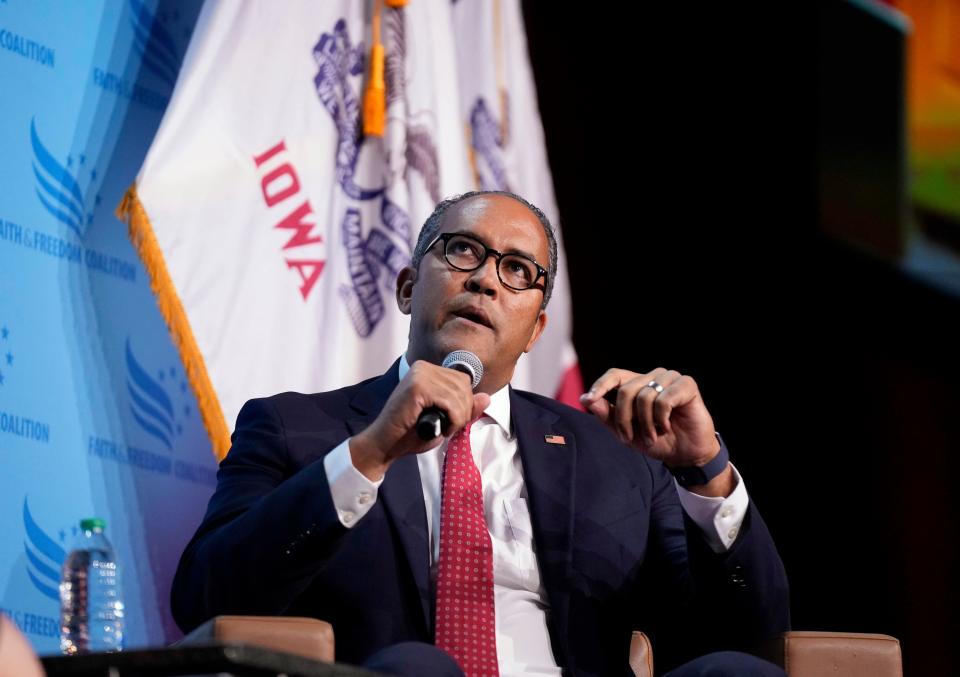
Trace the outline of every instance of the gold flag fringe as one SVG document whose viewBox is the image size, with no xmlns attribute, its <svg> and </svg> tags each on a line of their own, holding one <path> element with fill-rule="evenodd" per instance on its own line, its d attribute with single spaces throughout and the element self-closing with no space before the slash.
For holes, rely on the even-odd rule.
<svg viewBox="0 0 960 677">
<path fill-rule="evenodd" d="M 137 251 L 149 275 L 151 287 L 156 297 L 159 308 L 179 352 L 190 385 L 195 395 L 202 419 L 211 441 L 214 454 L 219 462 L 225 457 L 230 447 L 230 434 L 218 399 L 184 309 L 176 291 L 151 224 L 139 197 L 135 182 L 127 191 L 116 211 L 116 216 L 128 224 L 129 238 Z"/>
</svg>

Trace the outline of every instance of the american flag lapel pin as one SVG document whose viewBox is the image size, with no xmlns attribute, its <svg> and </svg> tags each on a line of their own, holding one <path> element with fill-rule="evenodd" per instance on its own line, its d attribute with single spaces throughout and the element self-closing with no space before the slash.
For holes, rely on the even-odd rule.
<svg viewBox="0 0 960 677">
<path fill-rule="evenodd" d="M 565 445 L 565 439 L 562 435 L 549 434 L 545 434 L 544 437 L 546 443 L 549 444 L 561 445 Z"/>
</svg>

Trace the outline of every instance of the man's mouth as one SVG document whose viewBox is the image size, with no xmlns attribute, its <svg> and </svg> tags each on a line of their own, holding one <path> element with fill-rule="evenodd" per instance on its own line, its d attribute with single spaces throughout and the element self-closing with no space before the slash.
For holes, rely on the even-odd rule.
<svg viewBox="0 0 960 677">
<path fill-rule="evenodd" d="M 457 310 L 452 313 L 455 317 L 457 317 L 468 320 L 474 323 L 488 328 L 493 330 L 493 325 L 489 317 L 482 309 L 474 307 L 466 307 Z"/>
</svg>

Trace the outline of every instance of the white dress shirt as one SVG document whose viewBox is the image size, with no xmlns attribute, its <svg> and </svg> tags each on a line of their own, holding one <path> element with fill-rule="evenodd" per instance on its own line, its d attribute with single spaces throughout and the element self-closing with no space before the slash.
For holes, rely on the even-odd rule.
<svg viewBox="0 0 960 677">
<path fill-rule="evenodd" d="M 546 619 L 549 603 L 540 578 L 518 444 L 511 425 L 509 391 L 506 386 L 493 394 L 483 416 L 473 424 L 470 434 L 472 454 L 481 475 L 485 519 L 490 532 L 493 548 L 496 638 L 500 674 L 506 677 L 513 675 L 561 675 L 551 648 Z M 701 529 L 713 549 L 720 553 L 734 542 L 749 503 L 744 484 L 734 468 L 737 487 L 728 498 L 702 497 L 677 486 L 682 507 Z M 324 457 L 324 466 L 340 522 L 349 529 L 374 505 L 382 479 L 373 483 L 353 466 L 347 439 Z M 444 439 L 440 445 L 418 456 L 430 543 L 431 581 L 435 583 L 439 554 L 441 490 L 442 471 L 448 440 Z M 409 368 L 404 355 L 400 360 L 399 379 L 403 378 Z"/>
</svg>

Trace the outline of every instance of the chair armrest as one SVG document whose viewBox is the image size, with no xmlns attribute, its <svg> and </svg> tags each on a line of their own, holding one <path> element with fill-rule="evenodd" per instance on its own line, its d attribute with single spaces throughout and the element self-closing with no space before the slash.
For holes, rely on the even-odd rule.
<svg viewBox="0 0 960 677">
<path fill-rule="evenodd" d="M 648 637 L 642 632 L 634 631 L 632 634 L 629 657 L 629 664 L 635 676 L 636 677 L 653 677 L 653 660 L 651 643 Z"/>
<path fill-rule="evenodd" d="M 827 632 L 794 631 L 785 633 L 767 643 L 761 652 L 765 658 L 783 667 L 790 677 L 818 677 L 825 675 L 840 677 L 903 677 L 900 642 L 892 636 L 877 634 Z"/>
<path fill-rule="evenodd" d="M 249 616 L 225 616 L 216 616 L 196 628 L 176 644 L 200 644 L 208 642 L 236 642 L 254 645 L 298 655 L 314 660 L 329 662 L 334 662 L 334 637 L 333 628 L 329 623 L 312 618 L 297 617 Z"/>
</svg>

